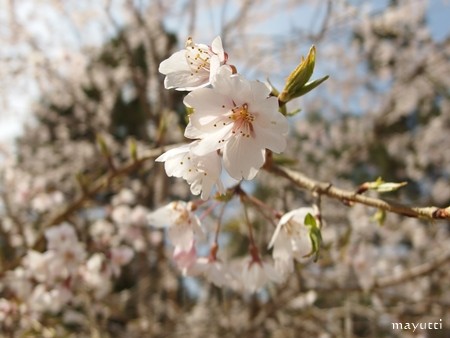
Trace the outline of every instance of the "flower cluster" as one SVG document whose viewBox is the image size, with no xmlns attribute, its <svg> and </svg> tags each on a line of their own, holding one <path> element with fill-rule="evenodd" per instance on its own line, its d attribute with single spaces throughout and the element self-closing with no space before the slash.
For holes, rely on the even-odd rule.
<svg viewBox="0 0 450 338">
<path fill-rule="evenodd" d="M 167 175 L 182 178 L 187 181 L 194 195 L 201 195 L 202 200 L 207 200 L 215 188 L 218 193 L 226 192 L 221 179 L 223 169 L 235 180 L 253 180 L 265 162 L 267 149 L 278 154 L 286 149 L 288 129 L 288 121 L 280 111 L 278 98 L 271 95 L 271 88 L 261 82 L 248 80 L 236 71 L 235 67 L 228 63 L 228 56 L 223 49 L 221 40 L 218 36 L 210 46 L 195 43 L 189 38 L 184 49 L 177 52 L 161 63 L 159 70 L 165 76 L 165 87 L 189 91 L 183 100 L 189 111 L 189 121 L 183 135 L 193 142 L 169 150 L 155 160 L 164 163 Z M 293 269 L 293 262 L 318 253 L 318 243 L 311 234 L 320 230 L 306 226 L 306 216 L 312 214 L 311 208 L 303 208 L 289 212 L 281 218 L 269 246 L 272 251 L 272 259 L 262 258 L 251 233 L 248 256 L 227 259 L 218 255 L 219 244 L 217 239 L 218 231 L 207 256 L 201 255 L 206 243 L 201 220 L 195 214 L 196 202 L 175 201 L 148 214 L 148 224 L 158 228 L 167 228 L 168 237 L 173 246 L 173 260 L 184 275 L 197 276 L 201 275 L 219 287 L 226 286 L 236 290 L 255 292 L 265 286 L 267 282 L 281 283 Z M 251 232 L 252 226 L 247 216 L 246 221 Z M 234 191 L 239 195 L 246 194 L 239 189 Z"/>
<path fill-rule="evenodd" d="M 200 220 L 195 213 L 195 206 L 192 202 L 174 201 L 148 214 L 148 224 L 157 228 L 167 228 L 168 237 L 174 247 L 173 252 L 173 259 L 178 268 L 182 271 L 183 275 L 194 276 L 203 276 L 210 282 L 219 287 L 228 287 L 238 291 L 257 292 L 269 282 L 280 283 L 288 278 L 288 273 L 292 272 L 294 259 L 302 263 L 312 250 L 312 242 L 309 235 L 308 228 L 305 224 L 305 216 L 314 212 L 312 208 L 300 208 L 287 213 L 281 218 L 271 240 L 269 247 L 273 247 L 272 256 L 273 260 L 262 259 L 256 247 L 251 247 L 249 257 L 238 257 L 227 261 L 225 257 L 219 257 L 217 243 L 213 243 L 207 256 L 199 254 L 198 247 L 205 246 L 205 234 Z"/>
<path fill-rule="evenodd" d="M 123 266 L 129 263 L 134 255 L 134 251 L 127 245 L 114 245 L 105 247 L 105 252 L 96 252 L 91 255 L 85 243 L 78 238 L 75 228 L 67 223 L 48 228 L 45 232 L 47 248 L 44 252 L 29 249 L 23 258 L 19 266 L 8 272 L 3 287 L 15 297 L 12 301 L 0 297 L 0 316 L 4 321 L 6 326 L 16 325 L 18 321 L 25 327 L 32 325 L 35 320 L 39 320 L 47 313 L 57 314 L 73 305 L 79 304 L 81 295 L 88 291 L 97 299 L 104 298 L 112 289 L 112 280 L 120 275 Z"/>
<path fill-rule="evenodd" d="M 185 49 L 177 52 L 161 63 L 159 70 L 166 75 L 164 87 L 191 91 L 184 99 L 184 104 L 192 110 L 184 135 L 194 142 L 170 150 L 159 157 L 157 161 L 164 162 L 167 175 L 185 179 L 191 187 L 191 192 L 195 195 L 201 194 L 202 199 L 208 199 L 214 186 L 220 194 L 224 191 L 221 179 L 222 167 L 226 170 L 231 177 L 237 180 L 245 179 L 250 180 L 254 178 L 265 161 L 266 149 L 279 153 L 285 150 L 288 130 L 288 121 L 278 110 L 278 99 L 270 95 L 271 89 L 261 82 L 248 80 L 236 72 L 235 67 L 227 64 L 228 57 L 223 49 L 221 40 L 218 36 L 212 43 L 211 47 L 201 44 L 195 44 L 188 38 Z"/>
</svg>

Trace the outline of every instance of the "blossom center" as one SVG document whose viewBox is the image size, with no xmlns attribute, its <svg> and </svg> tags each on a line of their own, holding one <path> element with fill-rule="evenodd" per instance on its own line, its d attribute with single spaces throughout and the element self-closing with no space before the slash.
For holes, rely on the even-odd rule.
<svg viewBox="0 0 450 338">
<path fill-rule="evenodd" d="M 254 132 L 253 123 L 255 119 L 254 115 L 248 111 L 248 104 L 244 103 L 242 106 L 236 107 L 231 110 L 232 112 L 229 117 L 234 123 L 232 131 L 233 134 L 237 134 L 249 138 L 250 136 L 254 137 Z"/>
<path fill-rule="evenodd" d="M 193 43 L 191 38 L 189 38 L 186 44 L 186 56 L 188 64 L 191 70 L 191 76 L 198 74 L 202 70 L 209 72 L 210 70 L 210 59 L 211 55 L 210 51 L 199 47 Z"/>
</svg>

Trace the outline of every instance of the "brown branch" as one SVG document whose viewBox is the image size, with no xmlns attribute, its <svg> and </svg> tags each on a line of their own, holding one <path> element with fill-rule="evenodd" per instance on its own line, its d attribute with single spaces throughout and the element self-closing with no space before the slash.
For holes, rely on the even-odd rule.
<svg viewBox="0 0 450 338">
<path fill-rule="evenodd" d="M 401 284 L 407 281 L 423 276 L 427 275 L 437 270 L 441 267 L 450 262 L 450 250 L 447 251 L 438 256 L 431 260 L 422 264 L 416 266 L 398 275 L 391 276 L 387 276 L 377 279 L 374 283 L 373 288 L 384 288 Z"/>
<path fill-rule="evenodd" d="M 446 250 L 441 254 L 426 262 L 410 268 L 397 275 L 391 275 L 375 278 L 369 289 L 370 290 L 376 290 L 396 286 L 406 282 L 414 280 L 414 279 L 426 276 L 442 268 L 446 265 L 450 263 L 450 250 Z M 335 285 L 315 288 L 321 292 L 330 292 L 334 291 L 345 292 L 354 292 L 367 291 L 362 286 L 354 284 L 356 285 L 349 285 L 342 287 Z"/>
<path fill-rule="evenodd" d="M 395 202 L 382 200 L 383 199 L 364 196 L 353 191 L 349 191 L 334 187 L 331 183 L 318 181 L 308 177 L 301 173 L 293 170 L 276 165 L 268 161 L 264 168 L 268 171 L 276 175 L 286 178 L 298 187 L 339 200 L 347 204 L 350 202 L 362 204 L 405 216 L 417 218 L 438 219 L 450 219 L 450 207 L 444 208 L 432 207 L 412 207 Z"/>
</svg>

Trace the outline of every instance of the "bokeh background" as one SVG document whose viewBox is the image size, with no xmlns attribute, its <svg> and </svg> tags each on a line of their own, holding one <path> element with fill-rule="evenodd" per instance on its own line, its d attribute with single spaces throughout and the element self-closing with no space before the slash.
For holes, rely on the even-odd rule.
<svg viewBox="0 0 450 338">
<path fill-rule="evenodd" d="M 186 182 L 167 178 L 161 165 L 148 160 L 90 193 L 85 194 L 111 172 L 111 160 L 118 167 L 130 160 L 130 144 L 140 156 L 160 146 L 182 142 L 187 113 L 182 103 L 184 93 L 164 89 L 159 63 L 181 47 L 190 35 L 198 43 L 208 43 L 219 34 L 232 64 L 249 79 L 269 80 L 278 89 L 313 43 L 317 49 L 315 78 L 330 74 L 330 79 L 308 95 L 289 103 L 288 110 L 302 109 L 290 119 L 290 133 L 284 164 L 315 178 L 350 190 L 381 175 L 386 181 L 408 182 L 407 186 L 385 198 L 414 206 L 450 206 L 450 2 L 443 0 L 335 1 L 289 0 L 276 1 L 166 0 L 0 0 L 0 195 L 0 330 L 5 337 L 443 337 L 450 337 L 450 222 L 435 222 L 388 214 L 382 223 L 373 209 L 358 205 L 350 207 L 323 197 L 322 205 L 324 249 L 320 261 L 296 265 L 295 273 L 282 285 L 269 285 L 255 295 L 230 288 L 219 289 L 201 278 L 184 277 L 171 261 L 170 243 L 165 240 L 164 231 L 148 228 L 145 218 L 146 213 L 174 199 L 191 200 Z M 292 187 L 288 182 L 262 171 L 254 182 L 245 184 L 246 190 L 276 209 L 286 211 L 313 203 L 311 194 Z M 76 257 L 74 271 L 62 278 L 52 267 L 42 266 L 42 255 L 51 250 L 44 229 L 68 223 L 76 230 L 78 245 L 83 253 Z M 245 256 L 248 241 L 238 201 L 223 223 L 223 256 L 229 259 Z M 256 211 L 250 214 L 263 252 L 273 229 Z M 392 330 L 392 322 L 440 322 L 444 323 L 441 330 Z M 107 156 L 98 143 L 99 134 L 109 150 Z M 205 219 L 214 226 L 215 211 Z M 115 256 L 124 258 L 122 263 L 113 260 Z"/>
</svg>

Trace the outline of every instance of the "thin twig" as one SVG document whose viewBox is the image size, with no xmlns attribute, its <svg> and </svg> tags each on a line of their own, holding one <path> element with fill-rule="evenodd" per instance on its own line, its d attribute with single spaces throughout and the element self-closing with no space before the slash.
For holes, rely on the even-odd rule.
<svg viewBox="0 0 450 338">
<path fill-rule="evenodd" d="M 269 162 L 264 167 L 266 170 L 276 175 L 287 178 L 298 187 L 312 191 L 322 195 L 337 199 L 343 202 L 352 202 L 362 204 L 405 216 L 417 218 L 438 219 L 450 219 L 450 206 L 446 208 L 430 207 L 412 207 L 395 202 L 382 200 L 383 199 L 364 196 L 355 192 L 334 187 L 330 183 L 318 181 L 308 177 L 301 173 L 284 167 L 278 166 Z"/>
</svg>

